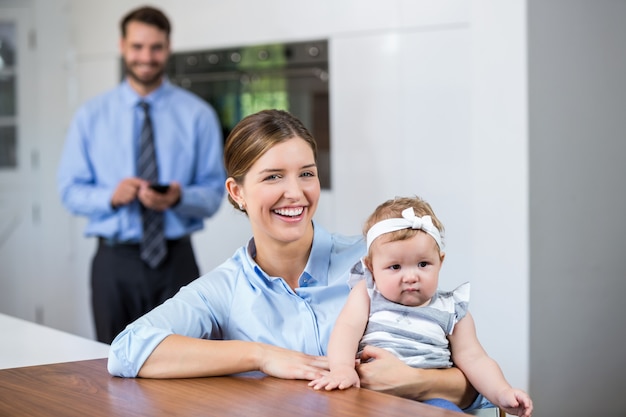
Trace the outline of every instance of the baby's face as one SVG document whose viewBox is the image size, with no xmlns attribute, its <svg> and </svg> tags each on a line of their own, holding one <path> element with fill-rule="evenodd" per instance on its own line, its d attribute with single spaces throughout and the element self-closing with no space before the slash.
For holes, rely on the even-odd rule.
<svg viewBox="0 0 626 417">
<path fill-rule="evenodd" d="M 378 290 L 385 298 L 393 302 L 409 306 L 423 306 L 429 302 L 437 290 L 439 272 L 442 266 L 443 256 L 433 238 L 425 232 L 419 232 L 414 237 L 405 240 L 391 241 L 383 237 L 375 240 L 371 248 L 371 265 L 367 265 L 371 271 Z"/>
</svg>

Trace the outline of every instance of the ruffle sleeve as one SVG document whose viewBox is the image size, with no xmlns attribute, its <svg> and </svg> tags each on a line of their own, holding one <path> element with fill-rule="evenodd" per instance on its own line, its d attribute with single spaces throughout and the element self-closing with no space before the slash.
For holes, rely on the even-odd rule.
<svg viewBox="0 0 626 417">
<path fill-rule="evenodd" d="M 374 286 L 374 282 L 371 273 L 365 265 L 362 259 L 353 265 L 350 271 L 348 280 L 348 284 L 351 290 L 359 282 L 366 279 L 368 289 L 372 289 Z"/>
</svg>

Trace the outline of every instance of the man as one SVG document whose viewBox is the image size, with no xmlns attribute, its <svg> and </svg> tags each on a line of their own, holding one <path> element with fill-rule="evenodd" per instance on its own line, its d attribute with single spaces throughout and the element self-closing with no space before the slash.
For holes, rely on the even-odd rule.
<svg viewBox="0 0 626 417">
<path fill-rule="evenodd" d="M 160 10 L 149 7 L 143 7 L 132 11 L 121 20 L 120 49 L 126 72 L 125 80 L 117 87 L 87 102 L 77 111 L 69 130 L 58 173 L 58 187 L 62 201 L 71 213 L 89 217 L 84 235 L 98 237 L 98 248 L 92 262 L 91 276 L 92 306 L 98 341 L 109 343 L 129 323 L 169 298 L 182 286 L 199 276 L 199 272 L 190 239 L 192 233 L 203 228 L 203 219 L 212 216 L 218 209 L 223 198 L 225 176 L 222 159 L 222 133 L 215 111 L 201 99 L 169 83 L 164 76 L 165 65 L 170 54 L 170 22 Z"/>
</svg>

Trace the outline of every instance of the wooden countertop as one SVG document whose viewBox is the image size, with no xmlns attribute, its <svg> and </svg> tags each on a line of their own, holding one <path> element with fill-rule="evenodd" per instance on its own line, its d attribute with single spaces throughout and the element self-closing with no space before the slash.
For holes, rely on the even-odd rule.
<svg viewBox="0 0 626 417">
<path fill-rule="evenodd" d="M 112 377 L 106 370 L 106 359 L 89 360 L 0 370 L 0 415 L 5 416 L 124 416 L 181 416 L 302 417 L 307 416 L 384 417 L 450 417 L 464 415 L 405 399 L 364 389 L 353 388 L 344 391 L 320 392 L 308 387 L 306 381 L 284 380 L 271 377 L 247 377 L 239 376 L 161 380 L 151 379 Z"/>
</svg>

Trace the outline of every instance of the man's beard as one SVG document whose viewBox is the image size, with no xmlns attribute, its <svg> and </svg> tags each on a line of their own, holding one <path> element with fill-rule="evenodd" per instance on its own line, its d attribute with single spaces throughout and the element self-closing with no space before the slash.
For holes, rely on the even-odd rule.
<svg viewBox="0 0 626 417">
<path fill-rule="evenodd" d="M 124 63 L 125 74 L 135 82 L 145 87 L 151 87 L 158 86 L 161 82 L 165 69 L 166 68 L 162 67 L 152 76 L 150 78 L 140 77 L 133 71 L 132 66 L 125 62 Z"/>
</svg>

